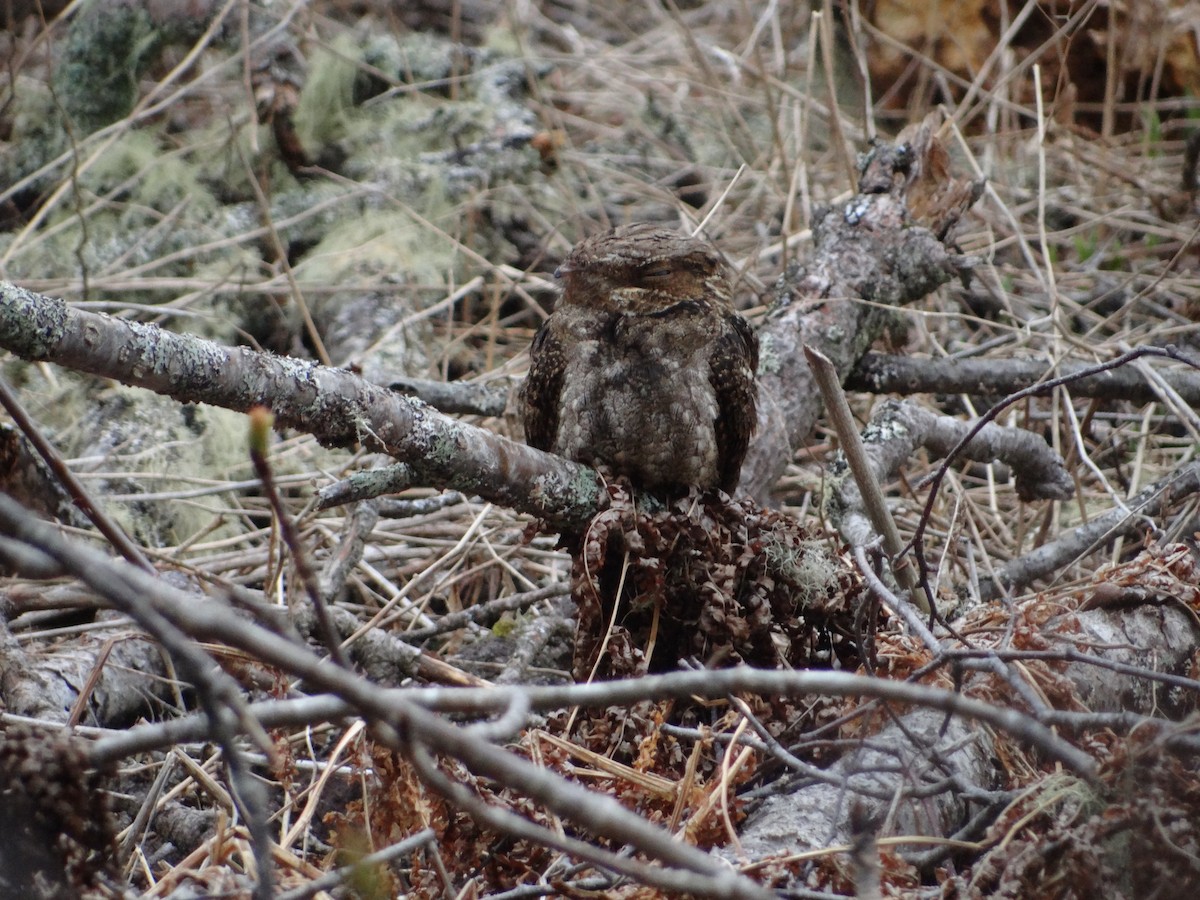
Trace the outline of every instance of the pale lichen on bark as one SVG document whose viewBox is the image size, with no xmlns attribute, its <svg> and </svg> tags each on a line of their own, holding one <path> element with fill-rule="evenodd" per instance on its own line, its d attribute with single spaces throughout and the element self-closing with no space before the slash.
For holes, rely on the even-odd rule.
<svg viewBox="0 0 1200 900">
<path fill-rule="evenodd" d="M 0 340 L 6 345 L 19 344 L 26 348 L 25 355 L 31 359 L 38 360 L 45 359 L 50 350 L 61 341 L 66 325 L 68 309 L 62 301 L 40 296 L 11 284 L 0 284 Z"/>
</svg>

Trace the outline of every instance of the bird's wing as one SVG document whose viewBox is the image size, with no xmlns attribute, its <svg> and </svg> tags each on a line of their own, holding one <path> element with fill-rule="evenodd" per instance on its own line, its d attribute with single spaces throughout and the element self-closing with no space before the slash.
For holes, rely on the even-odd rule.
<svg viewBox="0 0 1200 900">
<path fill-rule="evenodd" d="M 732 313 L 726 317 L 722 331 L 715 344 L 710 359 L 710 381 L 717 397 L 718 415 L 714 424 L 718 450 L 719 486 L 731 495 L 739 480 L 741 468 L 757 421 L 757 383 L 755 378 L 758 362 L 758 339 L 752 327 L 742 316 Z"/>
<path fill-rule="evenodd" d="M 531 365 L 522 389 L 522 405 L 526 442 L 535 448 L 552 452 L 559 424 L 560 402 L 567 359 L 562 343 L 556 333 L 554 317 L 544 322 L 536 334 L 530 347 Z"/>
</svg>

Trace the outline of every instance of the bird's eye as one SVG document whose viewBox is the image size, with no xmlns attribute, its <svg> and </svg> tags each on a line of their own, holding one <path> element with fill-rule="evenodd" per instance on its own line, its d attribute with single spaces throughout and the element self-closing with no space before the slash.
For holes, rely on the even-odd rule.
<svg viewBox="0 0 1200 900">
<path fill-rule="evenodd" d="M 663 278 L 668 276 L 672 273 L 672 269 L 666 265 L 660 267 L 645 269 L 640 273 L 642 278 L 651 279 Z"/>
</svg>

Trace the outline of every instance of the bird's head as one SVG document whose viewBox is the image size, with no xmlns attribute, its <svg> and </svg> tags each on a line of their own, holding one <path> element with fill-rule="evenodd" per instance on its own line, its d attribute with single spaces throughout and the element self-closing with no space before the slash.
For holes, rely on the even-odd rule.
<svg viewBox="0 0 1200 900">
<path fill-rule="evenodd" d="M 602 310 L 637 315 L 651 314 L 688 300 L 707 299 L 729 305 L 731 290 L 728 266 L 713 245 L 701 238 L 687 236 L 658 225 L 642 224 L 619 227 L 584 240 L 575 246 L 555 272 L 564 287 L 560 304 L 585 306 Z"/>
</svg>

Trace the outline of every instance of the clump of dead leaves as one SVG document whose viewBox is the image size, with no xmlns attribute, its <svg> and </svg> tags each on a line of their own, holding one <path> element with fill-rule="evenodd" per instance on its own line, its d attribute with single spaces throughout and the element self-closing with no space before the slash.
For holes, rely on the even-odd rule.
<svg viewBox="0 0 1200 900">
<path fill-rule="evenodd" d="M 762 668 L 856 666 L 855 620 L 863 591 L 862 579 L 828 536 L 790 516 L 746 500 L 732 501 L 723 493 L 694 491 L 666 505 L 638 508 L 638 498 L 621 479 L 608 482 L 609 505 L 593 518 L 573 549 L 572 592 L 580 610 L 573 671 L 577 680 L 624 677 L 676 669 L 681 659 L 716 667 L 744 664 Z"/>
<path fill-rule="evenodd" d="M 4 884 L 18 896 L 77 896 L 116 876 L 116 844 L 109 794 L 104 788 L 103 773 L 91 767 L 82 741 L 74 737 L 37 732 L 20 725 L 9 725 L 0 735 L 0 819 L 6 843 Z"/>
</svg>

